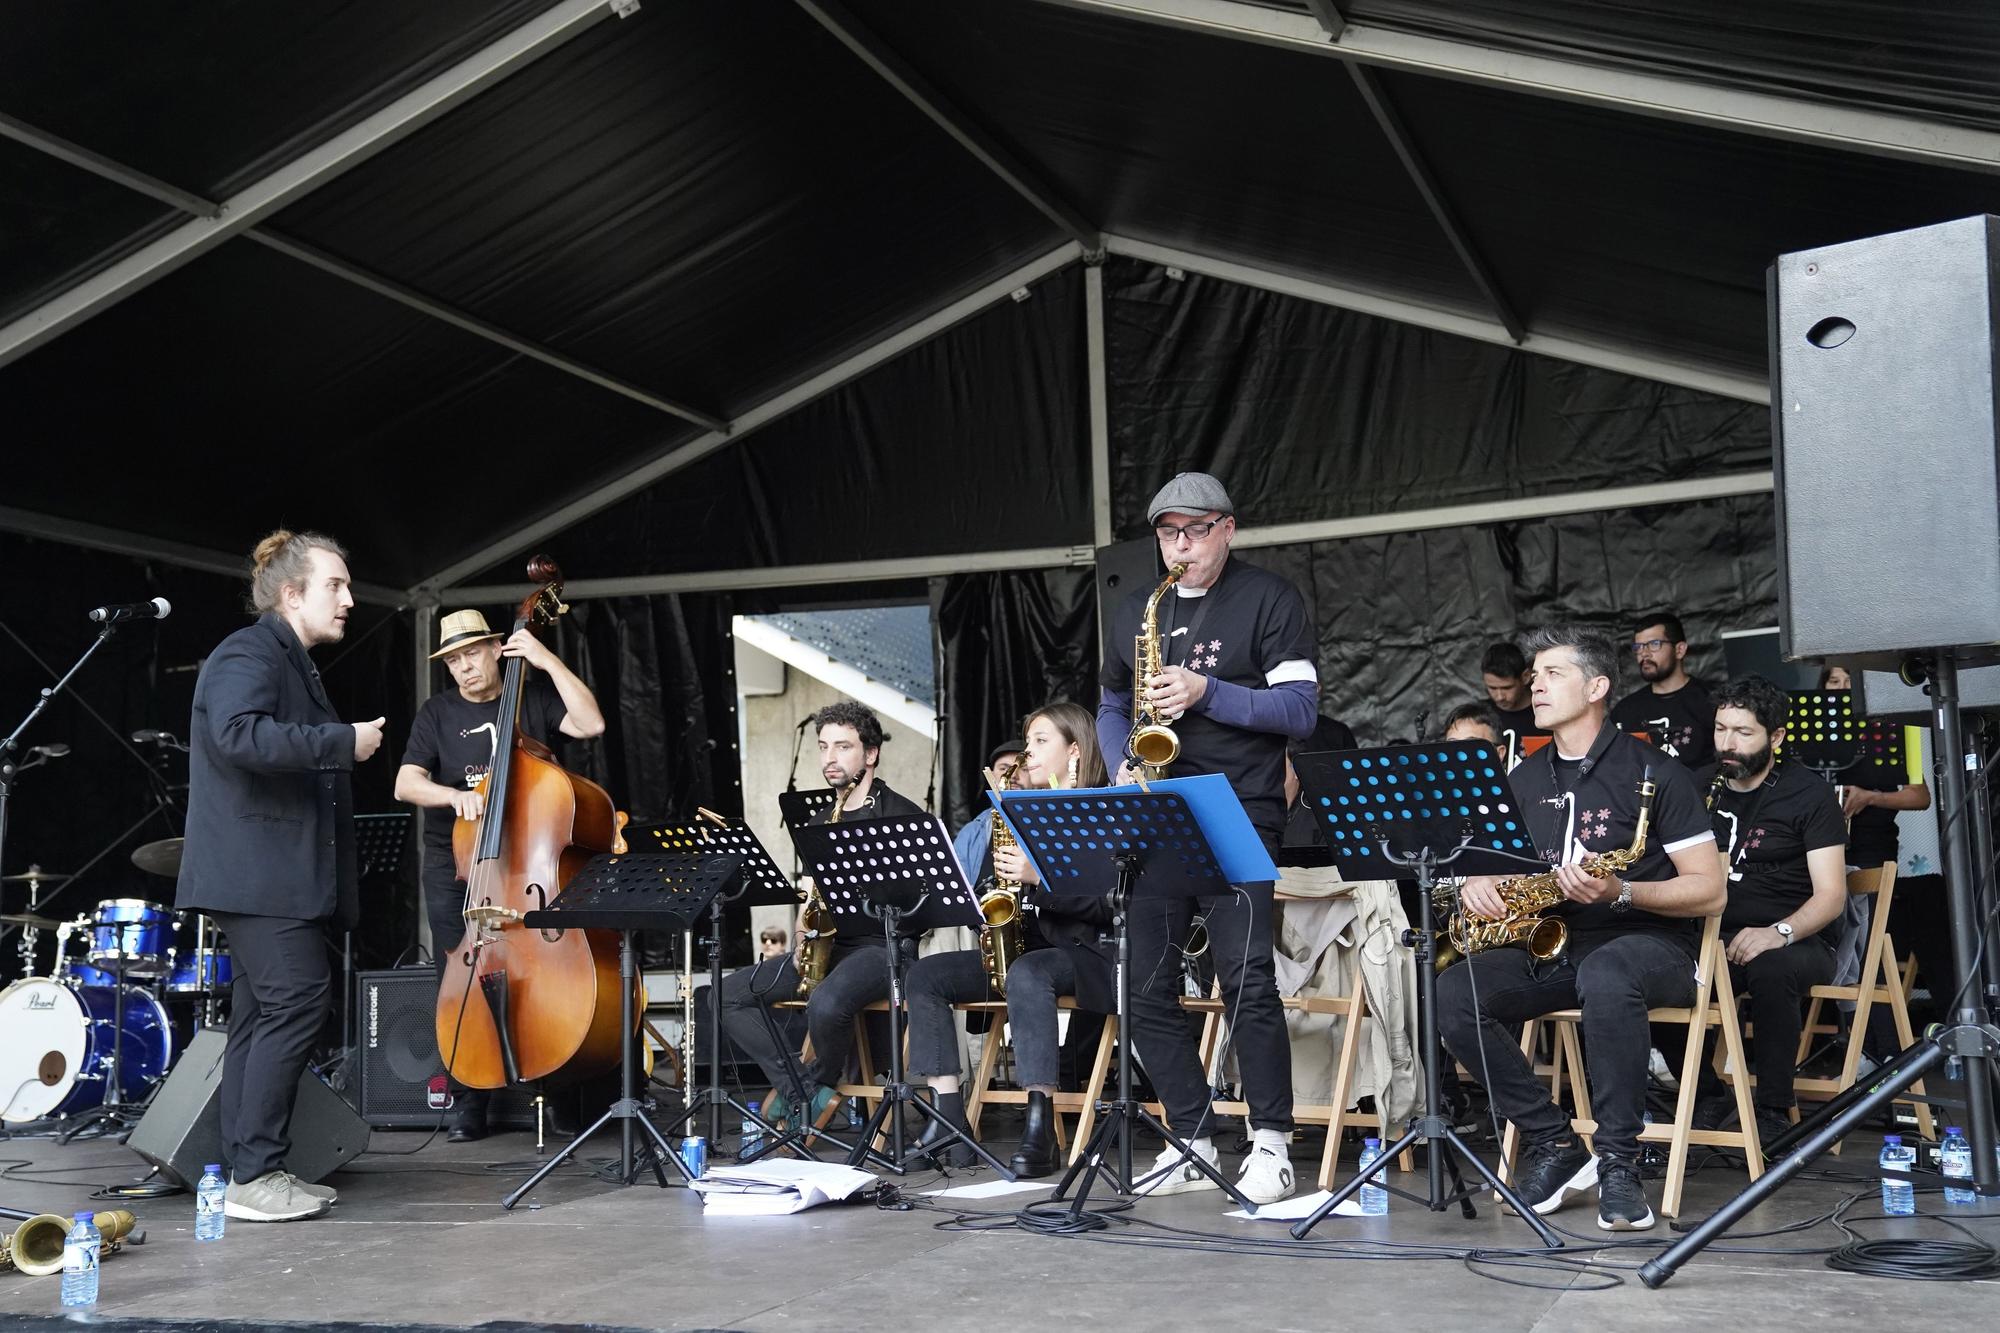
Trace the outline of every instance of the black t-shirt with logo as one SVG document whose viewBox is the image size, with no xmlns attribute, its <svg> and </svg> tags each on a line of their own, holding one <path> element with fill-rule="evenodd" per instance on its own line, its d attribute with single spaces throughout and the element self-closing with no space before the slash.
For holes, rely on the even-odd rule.
<svg viewBox="0 0 2000 1333">
<path fill-rule="evenodd" d="M 1871 868 L 1899 859 L 1899 829 L 1896 810 L 1870 805 L 1858 812 L 1851 820 L 1847 841 L 1847 864 L 1862 868 Z M 1867 758 L 1840 772 L 1834 780 L 1841 785 L 1886 792 L 1900 791 L 1911 779 L 1907 764 L 1892 764 L 1883 759 Z M 1912 738 L 1905 735 L 1906 748 Z"/>
<path fill-rule="evenodd" d="M 1768 926 L 1789 916 L 1810 899 L 1812 891 L 1807 852 L 1845 844 L 1847 831 L 1833 788 L 1815 774 L 1795 764 L 1779 764 L 1758 787 L 1745 793 L 1711 779 L 1711 828 L 1728 864 L 1728 903 L 1722 920 L 1725 934 L 1750 926 Z"/>
<path fill-rule="evenodd" d="M 475 789 L 491 767 L 497 745 L 500 699 L 474 704 L 456 689 L 430 697 L 417 713 L 401 763 L 426 769 L 432 781 L 452 789 Z M 450 841 L 456 815 L 449 806 L 423 810 L 424 886 L 448 892 L 455 880 Z M 543 680 L 530 680 L 523 691 L 517 725 L 521 733 L 553 747 L 561 740 L 558 729 L 567 709 L 553 685 Z"/>
<path fill-rule="evenodd" d="M 1164 663 L 1251 689 L 1269 688 L 1268 674 L 1285 661 L 1315 662 L 1316 648 L 1313 630 L 1300 592 L 1285 578 L 1231 556 L 1216 583 L 1200 596 L 1166 595 L 1158 611 Z M 1181 744 L 1180 755 L 1168 771 L 1171 778 L 1216 773 L 1226 776 L 1254 826 L 1275 839 L 1285 823 L 1284 771 L 1287 737 L 1277 733 L 1254 731 L 1214 721 L 1197 707 L 1171 724 Z M 1101 677 L 1102 687 L 1130 696 L 1134 692 L 1133 650 L 1151 588 L 1128 597 L 1116 614 L 1115 654 L 1107 657 Z"/>
<path fill-rule="evenodd" d="M 1518 741 L 1523 737 L 1549 735 L 1547 729 L 1537 726 L 1534 721 L 1532 705 L 1516 710 L 1508 710 L 1494 707 L 1493 711 L 1503 732 L 1511 732 L 1516 739 L 1515 754 L 1519 752 Z M 1506 739 L 1503 734 L 1503 746 Z"/>
<path fill-rule="evenodd" d="M 1590 856 L 1628 847 L 1634 834 L 1641 803 L 1640 782 L 1648 771 L 1655 788 L 1646 844 L 1636 863 L 1619 875 L 1628 882 L 1660 882 L 1678 877 L 1670 856 L 1677 850 L 1712 841 L 1708 817 L 1689 771 L 1659 751 L 1606 724 L 1586 758 L 1563 760 L 1552 743 L 1514 769 L 1509 779 L 1537 848 L 1551 864 L 1577 860 L 1576 849 Z M 1551 910 L 1569 923 L 1572 950 L 1580 955 L 1607 939 L 1632 931 L 1653 931 L 1677 940 L 1692 956 L 1699 943 L 1700 921 L 1661 916 L 1633 906 L 1620 913 L 1606 903 L 1586 905 L 1565 901 Z"/>
<path fill-rule="evenodd" d="M 1623 732 L 1645 731 L 1651 744 L 1690 770 L 1699 769 L 1714 762 L 1714 705 L 1708 691 L 1697 681 L 1691 679 L 1680 690 L 1664 694 L 1656 693 L 1647 684 L 1621 700 L 1611 711 L 1611 719 Z"/>
</svg>

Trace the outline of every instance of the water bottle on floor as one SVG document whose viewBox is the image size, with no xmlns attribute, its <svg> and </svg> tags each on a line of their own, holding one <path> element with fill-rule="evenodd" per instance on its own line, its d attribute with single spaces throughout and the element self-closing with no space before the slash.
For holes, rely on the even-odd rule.
<svg viewBox="0 0 2000 1333">
<path fill-rule="evenodd" d="M 1882 1208 L 1884 1214 L 1892 1216 L 1914 1216 L 1915 1207 L 1913 1182 L 1907 1176 L 1897 1177 L 1886 1174 L 1891 1171 L 1906 1172 L 1913 1168 L 1915 1161 L 1914 1150 L 1904 1145 L 1900 1135 L 1887 1135 L 1878 1163 L 1885 1174 L 1881 1178 Z"/>
<path fill-rule="evenodd" d="M 195 1237 L 197 1241 L 214 1241 L 223 1239 L 225 1227 L 225 1195 L 226 1187 L 219 1164 L 207 1164 L 197 1187 Z"/>
<path fill-rule="evenodd" d="M 1381 1178 L 1379 1174 L 1361 1186 L 1359 1193 L 1359 1201 L 1362 1213 L 1371 1216 L 1387 1215 L 1388 1207 L 1388 1194 L 1386 1188 L 1376 1182 Z M 1380 1138 L 1370 1137 L 1364 1140 L 1359 1160 L 1360 1168 L 1364 1171 L 1382 1155 L 1382 1146 Z"/>
<path fill-rule="evenodd" d="M 86 1308 L 96 1305 L 99 1288 L 99 1267 L 102 1243 L 100 1234 L 93 1222 L 94 1212 L 74 1213 L 74 1226 L 65 1238 L 61 1287 L 61 1305 L 66 1308 Z"/>
<path fill-rule="evenodd" d="M 1972 1174 L 1971 1146 L 1960 1127 L 1948 1127 L 1941 1146 L 1940 1161 L 1941 1171 L 1948 1181 L 1943 1194 L 1947 1203 L 1956 1206 L 1968 1206 L 1977 1202 L 1977 1197 L 1970 1185 Z M 1959 1186 L 1949 1183 L 1955 1180 L 1967 1181 L 1967 1185 Z"/>
<path fill-rule="evenodd" d="M 741 1120 L 741 1136 L 738 1156 L 740 1160 L 750 1157 L 761 1148 L 761 1129 L 756 1118 L 761 1113 L 761 1103 L 757 1101 L 750 1101 L 747 1106 L 749 1113 Z"/>
</svg>

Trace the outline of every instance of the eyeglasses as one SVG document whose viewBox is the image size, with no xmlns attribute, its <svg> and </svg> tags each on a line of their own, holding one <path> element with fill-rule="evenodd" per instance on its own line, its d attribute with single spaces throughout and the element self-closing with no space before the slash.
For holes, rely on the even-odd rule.
<svg viewBox="0 0 2000 1333">
<path fill-rule="evenodd" d="M 1161 542 L 1172 543 L 1182 536 L 1196 542 L 1204 540 L 1224 519 L 1197 522 L 1181 526 L 1163 523 L 1156 525 L 1155 530 Z"/>
<path fill-rule="evenodd" d="M 1660 638 L 1655 638 L 1648 640 L 1634 642 L 1633 647 L 1635 654 L 1642 654 L 1660 651 L 1668 647 L 1671 641 Z"/>
</svg>

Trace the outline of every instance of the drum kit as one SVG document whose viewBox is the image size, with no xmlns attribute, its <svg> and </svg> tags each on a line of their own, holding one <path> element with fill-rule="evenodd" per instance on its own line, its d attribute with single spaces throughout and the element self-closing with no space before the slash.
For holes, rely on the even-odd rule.
<svg viewBox="0 0 2000 1333">
<path fill-rule="evenodd" d="M 21 926 L 25 934 L 53 930 L 58 944 L 50 976 L 35 975 L 30 953 L 29 974 L 0 991 L 0 1124 L 83 1115 L 117 1118 L 120 1108 L 141 1104 L 164 1077 L 195 1028 L 214 1025 L 233 978 L 230 956 L 206 916 L 194 916 L 194 949 L 184 953 L 176 946 L 186 922 L 183 914 L 141 897 L 99 901 L 94 911 L 64 922 L 36 914 L 0 915 L 0 924 Z M 178 874 L 183 839 L 169 838 L 141 846 L 130 857 L 139 870 L 170 878 Z M 8 882 L 34 880 L 33 891 L 69 878 L 35 871 L 6 878 Z"/>
</svg>

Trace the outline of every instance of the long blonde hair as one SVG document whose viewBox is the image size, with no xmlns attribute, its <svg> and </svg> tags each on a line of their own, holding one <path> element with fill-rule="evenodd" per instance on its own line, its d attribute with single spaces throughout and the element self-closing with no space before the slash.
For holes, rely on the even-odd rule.
<svg viewBox="0 0 2000 1333">
<path fill-rule="evenodd" d="M 271 533 L 258 543 L 252 555 L 251 600 L 253 608 L 260 613 L 279 610 L 282 591 L 289 586 L 303 587 L 310 576 L 310 552 L 317 547 L 345 561 L 347 552 L 336 540 L 321 534 L 280 529 Z"/>
</svg>

